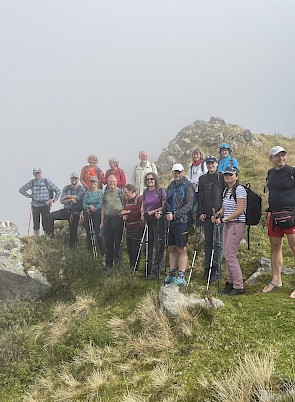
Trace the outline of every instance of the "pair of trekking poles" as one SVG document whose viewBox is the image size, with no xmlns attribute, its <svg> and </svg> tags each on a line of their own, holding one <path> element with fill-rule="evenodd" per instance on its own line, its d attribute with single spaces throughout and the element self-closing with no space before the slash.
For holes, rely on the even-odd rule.
<svg viewBox="0 0 295 402">
<path fill-rule="evenodd" d="M 146 222 L 145 225 L 141 240 L 139 246 L 135 263 L 133 271 L 133 275 L 136 275 L 135 274 L 138 270 L 139 261 L 143 245 L 144 243 L 145 245 L 145 276 L 147 279 L 148 275 L 148 268 L 149 246 L 149 230 L 148 225 Z M 159 224 L 159 220 L 157 220 L 157 253 L 156 251 L 157 259 L 157 274 L 158 284 L 160 281 L 160 264 L 159 260 L 160 240 L 161 242 L 160 235 Z"/>
</svg>

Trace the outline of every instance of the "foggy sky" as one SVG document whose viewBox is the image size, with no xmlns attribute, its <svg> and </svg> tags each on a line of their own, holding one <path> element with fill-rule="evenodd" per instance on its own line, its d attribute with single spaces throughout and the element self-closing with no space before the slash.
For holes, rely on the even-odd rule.
<svg viewBox="0 0 295 402">
<path fill-rule="evenodd" d="M 100 166 L 104 172 L 108 167 L 108 156 L 117 156 L 129 178 L 132 167 L 138 162 L 138 150 L 147 149 L 153 162 L 183 126 L 200 119 L 208 121 L 211 115 L 222 117 L 227 123 L 238 124 L 255 132 L 294 134 L 293 112 L 295 87 L 294 80 L 295 5 L 293 0 L 251 0 L 246 2 L 238 0 L 110 0 L 106 1 L 94 0 L 0 0 L 0 96 L 1 162 L 2 188 L 0 206 L 0 219 L 14 221 L 23 235 L 27 232 L 29 213 L 29 200 L 18 193 L 19 187 L 31 179 L 33 167 L 41 167 L 43 174 L 61 188 L 68 184 L 71 171 L 80 171 L 89 153 L 97 153 Z M 58 201 L 54 209 L 62 208 Z"/>
</svg>

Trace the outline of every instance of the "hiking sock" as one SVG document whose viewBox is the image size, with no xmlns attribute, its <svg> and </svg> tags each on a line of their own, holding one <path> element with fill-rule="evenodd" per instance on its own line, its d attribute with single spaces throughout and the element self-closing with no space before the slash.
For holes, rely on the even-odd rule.
<svg viewBox="0 0 295 402">
<path fill-rule="evenodd" d="M 185 274 L 185 272 L 181 271 L 179 271 L 178 276 L 178 277 L 183 279 Z"/>
<path fill-rule="evenodd" d="M 175 277 L 176 275 L 176 269 L 169 269 L 168 276 Z"/>
</svg>

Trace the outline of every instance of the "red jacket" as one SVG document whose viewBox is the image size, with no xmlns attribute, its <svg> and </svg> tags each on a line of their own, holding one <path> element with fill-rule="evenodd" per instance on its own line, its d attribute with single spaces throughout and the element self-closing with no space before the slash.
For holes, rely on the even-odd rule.
<svg viewBox="0 0 295 402">
<path fill-rule="evenodd" d="M 110 175 L 112 174 L 116 177 L 118 181 L 117 186 L 119 188 L 123 188 L 126 184 L 126 177 L 124 171 L 118 167 L 117 168 L 115 172 L 114 172 L 110 169 L 106 171 L 105 175 L 101 180 L 103 184 L 107 184 L 107 180 Z M 108 186 L 106 186 L 106 189 L 108 189 Z"/>
</svg>

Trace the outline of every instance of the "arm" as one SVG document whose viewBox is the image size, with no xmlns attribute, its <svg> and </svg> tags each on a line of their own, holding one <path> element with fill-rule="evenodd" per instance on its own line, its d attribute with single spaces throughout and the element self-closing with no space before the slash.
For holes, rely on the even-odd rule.
<svg viewBox="0 0 295 402">
<path fill-rule="evenodd" d="M 222 219 L 222 222 L 226 222 L 236 218 L 240 215 L 244 213 L 245 203 L 245 198 L 237 198 L 237 209 L 230 215 L 226 218 Z"/>
<path fill-rule="evenodd" d="M 21 194 L 28 198 L 32 198 L 32 195 L 27 193 L 27 190 L 31 189 L 32 191 L 32 185 L 33 185 L 32 181 L 30 181 L 27 183 L 19 189 L 20 194 Z"/>
<path fill-rule="evenodd" d="M 83 202 L 83 209 L 87 210 L 88 209 L 90 208 L 89 199 L 89 191 L 86 191 L 85 196 Z"/>
<path fill-rule="evenodd" d="M 119 174 L 118 187 L 123 188 L 126 184 L 126 178 L 125 174 L 123 170 L 120 170 Z"/>
<path fill-rule="evenodd" d="M 48 182 L 49 185 L 52 189 L 54 193 L 55 194 L 53 199 L 52 202 L 56 202 L 59 198 L 61 194 L 61 190 L 52 182 L 49 179 Z"/>
<path fill-rule="evenodd" d="M 105 214 L 104 206 L 103 204 L 101 211 L 101 221 L 100 228 L 101 230 L 104 226 L 104 222 Z"/>
<path fill-rule="evenodd" d="M 234 167 L 238 169 L 238 162 L 236 158 L 232 158 L 232 163 L 233 167 Z"/>
</svg>

